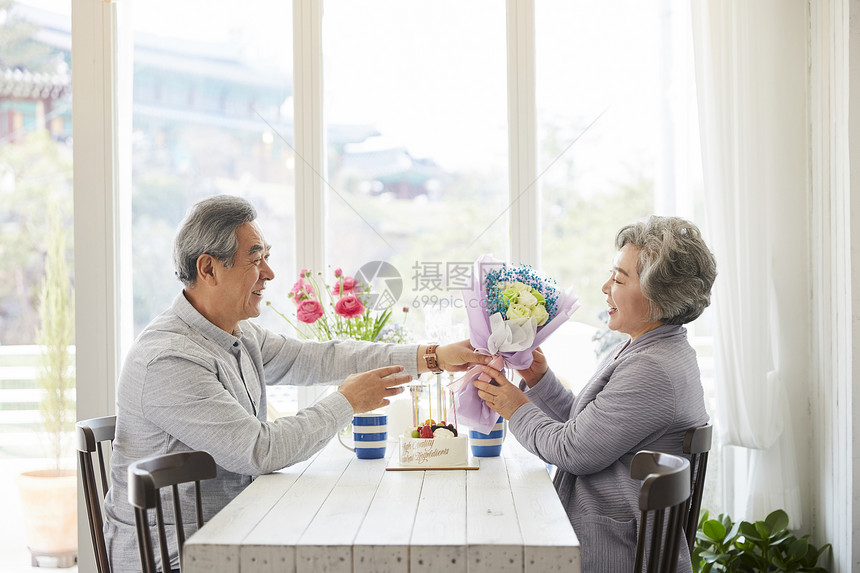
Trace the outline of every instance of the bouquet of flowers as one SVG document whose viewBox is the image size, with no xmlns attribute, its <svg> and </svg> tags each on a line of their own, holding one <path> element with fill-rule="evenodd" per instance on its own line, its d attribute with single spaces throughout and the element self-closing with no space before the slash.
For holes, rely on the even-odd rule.
<svg viewBox="0 0 860 573">
<path fill-rule="evenodd" d="M 471 344 L 476 350 L 495 357 L 490 366 L 500 370 L 505 366 L 518 370 L 528 368 L 533 361 L 532 352 L 553 332 L 566 322 L 579 307 L 578 297 L 571 290 L 561 291 L 553 280 L 543 276 L 527 265 L 513 266 L 499 261 L 488 255 L 482 255 L 474 262 L 472 288 L 462 291 L 468 318 Z M 480 433 L 489 433 L 499 416 L 477 396 L 477 390 L 471 382 L 476 378 L 488 381 L 477 365 L 451 385 L 460 421 Z"/>
<path fill-rule="evenodd" d="M 316 276 L 307 269 L 303 269 L 288 295 L 296 306 L 295 318 L 303 327 L 296 324 L 287 316 L 279 311 L 268 300 L 266 304 L 291 325 L 302 338 L 323 341 L 339 339 L 408 343 L 410 337 L 404 325 L 408 307 L 403 307 L 404 319 L 403 323 L 388 324 L 392 315 L 391 307 L 374 312 L 367 303 L 371 293 L 371 286 L 343 273 L 341 267 L 333 270 L 334 285 L 327 284 L 319 271 Z"/>
</svg>

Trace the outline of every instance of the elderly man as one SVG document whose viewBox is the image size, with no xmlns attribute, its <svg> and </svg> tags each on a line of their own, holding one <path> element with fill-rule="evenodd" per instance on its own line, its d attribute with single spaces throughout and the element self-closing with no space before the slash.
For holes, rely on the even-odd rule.
<svg viewBox="0 0 860 573">
<path fill-rule="evenodd" d="M 384 406 L 414 376 L 437 366 L 452 371 L 464 370 L 469 363 L 486 363 L 486 358 L 472 350 L 468 342 L 432 347 L 347 341 L 301 342 L 262 328 L 247 319 L 259 316 L 264 290 L 274 274 L 268 263 L 270 249 L 255 221 L 257 212 L 246 200 L 230 196 L 216 196 L 197 203 L 183 222 L 174 243 L 175 273 L 185 286 L 168 309 L 150 323 L 131 347 L 117 387 L 117 424 L 112 459 L 112 486 L 105 501 L 105 534 L 113 573 L 140 570 L 133 511 L 127 499 L 127 467 L 131 462 L 149 456 L 195 449 L 210 452 L 218 465 L 218 478 L 202 482 L 205 520 L 222 508 L 258 475 L 271 472 L 308 458 L 350 423 L 352 415 Z M 337 384 L 339 390 L 291 416 L 268 421 L 264 384 Z M 171 563 L 162 570 L 179 567 L 175 543 L 171 542 Z M 194 516 L 192 504 L 182 514 Z"/>
</svg>

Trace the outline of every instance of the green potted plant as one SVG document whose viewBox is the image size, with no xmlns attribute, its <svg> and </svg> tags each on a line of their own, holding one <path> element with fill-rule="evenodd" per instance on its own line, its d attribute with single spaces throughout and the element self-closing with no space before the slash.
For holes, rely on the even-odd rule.
<svg viewBox="0 0 860 573">
<path fill-rule="evenodd" d="M 720 514 L 717 519 L 710 519 L 707 511 L 702 511 L 692 556 L 694 570 L 699 573 L 708 573 L 712 571 L 721 571 L 745 573 L 786 572 L 827 573 L 827 569 L 818 565 L 824 553 L 830 549 L 830 543 L 818 548 L 810 542 L 808 535 L 798 538 L 788 530 L 789 518 L 784 510 L 776 510 L 768 515 L 765 520 L 752 523 L 745 521 L 734 522 L 727 514 Z"/>
<path fill-rule="evenodd" d="M 39 310 L 41 325 L 36 339 L 42 350 L 38 381 L 42 395 L 40 403 L 42 434 L 46 439 L 52 467 L 23 473 L 18 476 L 18 484 L 23 506 L 28 545 L 34 567 L 45 557 L 52 559 L 59 568 L 75 565 L 77 553 L 77 521 L 76 468 L 63 467 L 64 454 L 69 453 L 74 419 L 74 363 L 69 351 L 74 339 L 74 321 L 73 292 L 66 260 L 66 234 L 57 209 L 50 210 L 50 229 L 47 240 L 46 269 L 40 293 Z"/>
</svg>

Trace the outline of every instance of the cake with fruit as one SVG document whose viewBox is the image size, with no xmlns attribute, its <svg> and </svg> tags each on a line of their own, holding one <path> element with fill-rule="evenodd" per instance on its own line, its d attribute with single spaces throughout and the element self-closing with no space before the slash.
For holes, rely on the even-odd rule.
<svg viewBox="0 0 860 573">
<path fill-rule="evenodd" d="M 429 469 L 468 466 L 468 441 L 466 436 L 460 436 L 455 426 L 444 422 L 437 423 L 432 419 L 406 433 L 400 439 L 400 465 L 407 467 L 425 467 Z"/>
</svg>

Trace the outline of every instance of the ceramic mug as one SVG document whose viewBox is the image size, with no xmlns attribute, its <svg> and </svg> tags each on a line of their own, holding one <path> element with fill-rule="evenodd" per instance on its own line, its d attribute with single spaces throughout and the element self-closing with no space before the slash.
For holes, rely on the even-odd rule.
<svg viewBox="0 0 860 573">
<path fill-rule="evenodd" d="M 355 452 L 357 459 L 379 459 L 385 456 L 387 437 L 387 414 L 355 414 L 352 421 L 353 429 L 353 448 L 342 441 L 340 432 L 337 438 L 345 448 Z"/>
<path fill-rule="evenodd" d="M 504 424 L 504 420 L 500 415 L 490 434 L 483 434 L 470 429 L 470 439 L 472 455 L 476 457 L 495 457 L 500 455 L 505 433 Z"/>
</svg>

